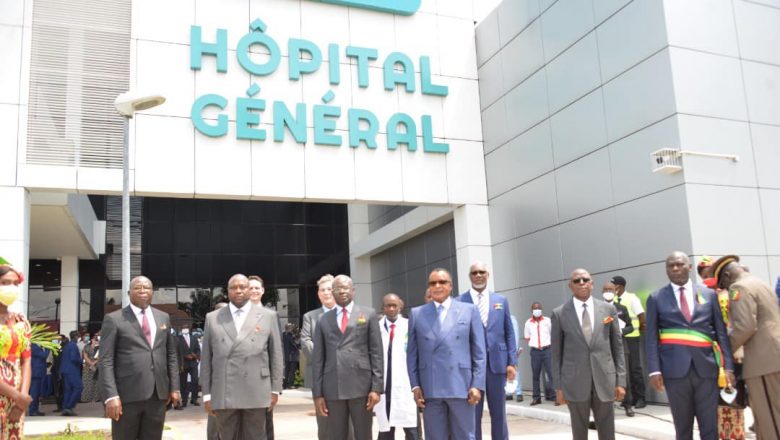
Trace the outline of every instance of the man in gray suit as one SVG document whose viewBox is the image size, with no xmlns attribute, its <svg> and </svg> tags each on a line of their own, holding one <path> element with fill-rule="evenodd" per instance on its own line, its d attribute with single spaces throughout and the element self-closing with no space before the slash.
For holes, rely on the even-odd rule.
<svg viewBox="0 0 780 440">
<path fill-rule="evenodd" d="M 167 404 L 177 405 L 180 400 L 179 385 L 179 371 L 177 359 L 177 345 L 171 327 L 168 314 L 150 307 L 153 295 L 153 283 L 143 275 L 131 279 L 129 294 L 130 305 L 105 316 L 101 329 L 100 354 L 100 377 L 101 395 L 105 400 L 105 413 L 112 421 L 112 438 L 116 440 L 161 439 Z"/>
<path fill-rule="evenodd" d="M 267 410 L 276 404 L 282 389 L 283 360 L 280 335 L 276 313 L 263 307 L 252 304 L 249 300 L 249 282 L 246 276 L 237 273 L 228 280 L 228 296 L 231 303 L 226 307 L 209 313 L 206 318 L 202 343 L 201 382 L 205 411 L 216 415 L 218 431 L 223 440 L 266 439 L 265 423 Z"/>
<path fill-rule="evenodd" d="M 326 274 L 317 281 L 318 289 L 318 296 L 321 306 L 304 314 L 301 332 L 301 347 L 303 354 L 306 359 L 306 366 L 304 374 L 304 382 L 305 386 L 311 388 L 313 379 L 312 374 L 312 357 L 314 345 L 313 341 L 313 337 L 318 321 L 323 314 L 332 309 L 336 304 L 335 299 L 332 294 L 332 283 L 334 278 L 331 274 Z"/>
<path fill-rule="evenodd" d="M 384 388 L 383 371 L 383 352 L 381 335 L 374 310 L 354 304 L 353 299 L 355 290 L 351 279 L 344 274 L 334 278 L 332 291 L 338 306 L 322 315 L 316 327 L 313 350 L 313 395 L 317 414 L 327 418 L 327 427 L 331 438 L 340 440 L 347 438 L 350 417 L 356 440 L 371 440 L 371 429 L 374 407 L 379 401 Z"/>
<path fill-rule="evenodd" d="M 571 418 L 573 440 L 587 440 L 589 415 L 592 409 L 600 440 L 611 440 L 615 438 L 613 400 L 622 400 L 625 394 L 626 376 L 622 341 L 616 309 L 612 305 L 592 297 L 593 283 L 590 273 L 583 269 L 577 269 L 571 273 L 568 285 L 574 297 L 554 310 L 552 316 L 552 325 L 553 383 L 556 390 L 556 401 L 560 404 L 567 404 Z"/>
</svg>

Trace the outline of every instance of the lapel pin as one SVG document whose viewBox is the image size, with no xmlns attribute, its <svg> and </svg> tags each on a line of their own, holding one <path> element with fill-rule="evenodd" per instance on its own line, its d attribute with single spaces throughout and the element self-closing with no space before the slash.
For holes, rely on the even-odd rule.
<svg viewBox="0 0 780 440">
<path fill-rule="evenodd" d="M 363 325 L 366 324 L 366 319 L 364 314 L 362 313 L 361 313 L 358 318 L 357 322 L 359 325 Z"/>
<path fill-rule="evenodd" d="M 498 303 L 494 304 L 494 310 L 503 310 L 503 304 L 501 303 Z"/>
<path fill-rule="evenodd" d="M 261 332 L 261 328 L 258 324 L 255 328 L 255 333 L 259 333 Z"/>
<path fill-rule="evenodd" d="M 163 323 L 160 327 L 160 330 L 166 330 L 167 328 L 168 327 L 164 324 Z"/>
<path fill-rule="evenodd" d="M 611 324 L 614 320 L 611 316 L 608 316 L 604 318 L 602 322 L 603 322 L 604 326 L 605 325 Z"/>
</svg>

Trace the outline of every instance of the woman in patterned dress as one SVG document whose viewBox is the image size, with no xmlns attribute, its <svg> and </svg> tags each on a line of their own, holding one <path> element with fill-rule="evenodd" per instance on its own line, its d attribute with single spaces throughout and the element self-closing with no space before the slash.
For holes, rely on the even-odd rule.
<svg viewBox="0 0 780 440">
<path fill-rule="evenodd" d="M 89 342 L 82 351 L 82 355 L 84 363 L 82 371 L 82 380 L 83 388 L 80 402 L 90 402 L 97 401 L 97 396 L 98 386 L 97 381 L 98 373 L 99 333 L 95 333 L 91 338 Z"/>
<path fill-rule="evenodd" d="M 16 440 L 22 438 L 23 430 L 23 417 L 32 399 L 29 394 L 31 379 L 31 346 L 30 342 L 31 330 L 29 323 L 18 315 L 8 311 L 8 307 L 14 302 L 18 296 L 19 290 L 18 286 L 23 280 L 23 275 L 0 257 L 0 439 L 7 440 Z"/>
</svg>

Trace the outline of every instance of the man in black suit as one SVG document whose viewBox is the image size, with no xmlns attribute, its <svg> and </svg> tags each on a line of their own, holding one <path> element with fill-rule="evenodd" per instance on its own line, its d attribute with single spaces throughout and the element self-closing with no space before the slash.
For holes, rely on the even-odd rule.
<svg viewBox="0 0 780 440">
<path fill-rule="evenodd" d="M 167 314 L 151 307 L 153 292 L 152 282 L 143 275 L 131 279 L 129 294 L 131 305 L 105 316 L 101 331 L 100 376 L 101 395 L 105 400 L 106 416 L 112 419 L 112 438 L 116 440 L 149 440 L 162 438 L 166 406 L 170 403 L 177 405 L 180 399 L 176 341 L 170 330 L 170 320 Z"/>
<path fill-rule="evenodd" d="M 322 315 L 316 327 L 313 342 L 313 373 L 314 381 L 312 391 L 317 414 L 326 418 L 326 422 L 331 438 L 340 440 L 348 438 L 350 418 L 356 440 L 370 440 L 372 435 L 373 410 L 384 390 L 382 339 L 374 309 L 357 305 L 353 301 L 355 290 L 351 277 L 340 275 L 333 280 L 332 292 L 336 300 L 337 307 Z"/>
<path fill-rule="evenodd" d="M 185 327 L 181 329 L 181 333 L 177 338 L 179 354 L 180 368 L 180 380 L 182 399 L 181 406 L 176 409 L 187 407 L 189 393 L 192 392 L 190 403 L 195 406 L 199 406 L 198 399 L 198 363 L 200 359 L 200 345 L 197 338 L 191 335 L 189 328 Z"/>
</svg>

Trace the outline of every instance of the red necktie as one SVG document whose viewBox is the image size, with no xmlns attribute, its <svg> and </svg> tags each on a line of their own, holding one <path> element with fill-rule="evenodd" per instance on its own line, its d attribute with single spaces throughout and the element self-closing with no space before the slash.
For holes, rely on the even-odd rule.
<svg viewBox="0 0 780 440">
<path fill-rule="evenodd" d="M 341 325 L 340 329 L 343 334 L 346 330 L 348 323 L 349 319 L 348 316 L 348 312 L 346 308 L 342 308 L 342 314 Z"/>
<path fill-rule="evenodd" d="M 396 325 L 394 323 L 390 325 L 389 341 L 389 345 L 393 345 L 392 344 L 394 337 L 394 330 Z"/>
<path fill-rule="evenodd" d="M 141 313 L 142 315 L 142 331 L 147 340 L 147 341 L 151 348 L 152 343 L 151 334 L 150 328 L 147 316 L 145 313 L 146 309 L 142 309 Z"/>
<path fill-rule="evenodd" d="M 682 313 L 687 321 L 690 322 L 692 318 L 691 312 L 684 292 L 685 290 L 684 286 L 679 288 L 680 300 L 680 308 Z"/>
</svg>

